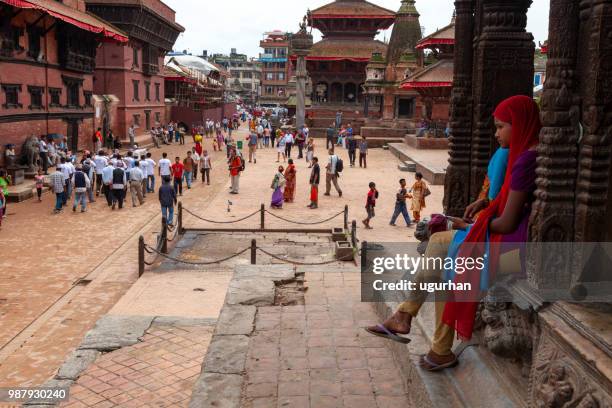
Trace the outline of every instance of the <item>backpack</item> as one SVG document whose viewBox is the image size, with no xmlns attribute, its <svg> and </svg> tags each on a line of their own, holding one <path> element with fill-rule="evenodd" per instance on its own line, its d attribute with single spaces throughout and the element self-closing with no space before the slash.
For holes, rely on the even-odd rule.
<svg viewBox="0 0 612 408">
<path fill-rule="evenodd" d="M 340 173 L 342 172 L 344 167 L 343 166 L 343 162 L 341 158 L 339 157 L 337 157 L 336 169 L 336 173 Z"/>
</svg>

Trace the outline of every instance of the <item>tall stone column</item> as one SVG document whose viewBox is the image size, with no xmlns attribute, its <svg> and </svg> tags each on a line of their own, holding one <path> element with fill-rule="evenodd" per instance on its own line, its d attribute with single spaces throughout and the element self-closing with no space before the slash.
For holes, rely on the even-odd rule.
<svg viewBox="0 0 612 408">
<path fill-rule="evenodd" d="M 449 164 L 447 171 L 445 186 L 444 207 L 447 214 L 461 217 L 469 200 L 470 156 L 472 129 L 472 77 L 473 55 L 474 7 L 474 0 L 456 0 L 455 4 L 456 12 L 455 29 L 454 66 L 454 76 L 450 110 Z"/>
<path fill-rule="evenodd" d="M 296 125 L 297 129 L 301 129 L 305 123 L 305 111 L 306 105 L 305 101 L 306 95 L 306 81 L 307 77 L 305 55 L 298 55 L 297 61 L 296 78 L 296 89 L 297 93 L 296 110 Z"/>
<path fill-rule="evenodd" d="M 481 190 L 490 158 L 497 146 L 494 136 L 495 130 L 492 114 L 498 103 L 508 97 L 521 94 L 529 96 L 533 95 L 534 56 L 535 48 L 532 35 L 526 32 L 527 12 L 532 0 L 481 0 L 482 9 L 477 11 L 479 23 L 479 33 L 475 43 L 473 79 L 473 133 L 471 146 L 470 171 L 470 188 L 469 201 L 476 199 Z"/>
<path fill-rule="evenodd" d="M 537 242 L 567 242 L 574 240 L 574 205 L 576 184 L 580 110 L 580 100 L 577 94 L 578 77 L 576 71 L 579 29 L 579 4 L 574 0 L 551 0 L 549 24 L 549 41 L 546 79 L 542 99 L 542 115 L 543 127 L 538 148 L 537 190 L 530 223 L 530 240 Z M 570 284 L 570 263 L 557 262 L 558 255 L 549 251 L 541 251 L 529 257 L 528 268 L 528 279 L 535 288 L 544 288 L 548 285 Z M 546 265 L 557 265 L 553 269 Z"/>
<path fill-rule="evenodd" d="M 306 58 L 313 43 L 313 37 L 306 30 L 305 25 L 302 25 L 300 31 L 291 37 L 291 53 L 297 57 L 296 74 L 296 95 L 297 99 L 296 104 L 296 127 L 299 129 L 304 126 L 305 122 L 306 90 L 307 73 L 306 66 Z"/>
</svg>

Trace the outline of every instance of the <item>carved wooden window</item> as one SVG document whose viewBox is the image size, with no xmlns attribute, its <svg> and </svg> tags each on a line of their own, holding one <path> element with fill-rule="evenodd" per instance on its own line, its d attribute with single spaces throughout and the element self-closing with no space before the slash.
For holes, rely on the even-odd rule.
<svg viewBox="0 0 612 408">
<path fill-rule="evenodd" d="M 28 33 L 28 56 L 34 59 L 38 60 L 41 55 L 41 43 L 42 29 L 34 26 L 30 26 L 27 31 Z"/>
<path fill-rule="evenodd" d="M 80 108 L 80 89 L 84 79 L 71 77 L 62 76 L 64 84 L 66 85 L 67 95 L 67 107 L 72 108 Z"/>
<path fill-rule="evenodd" d="M 58 59 L 61 66 L 66 69 L 78 72 L 90 73 L 94 71 L 97 46 L 96 34 L 85 31 L 66 23 L 61 22 L 57 22 L 56 34 L 58 45 Z"/>
<path fill-rule="evenodd" d="M 155 93 L 156 101 L 160 102 L 160 88 L 161 84 L 159 83 L 155 83 Z"/>
<path fill-rule="evenodd" d="M 28 86 L 28 91 L 30 95 L 30 102 L 29 109 L 43 109 L 43 96 L 44 88 L 37 86 Z"/>
<path fill-rule="evenodd" d="M 139 80 L 132 80 L 133 84 L 133 100 L 136 101 L 140 101 L 139 92 Z"/>
<path fill-rule="evenodd" d="M 60 88 L 49 88 L 50 100 L 49 107 L 60 107 L 61 105 L 60 96 L 61 98 L 62 89 Z"/>
<path fill-rule="evenodd" d="M 151 100 L 150 95 L 150 87 L 151 83 L 147 81 L 144 82 L 145 88 L 145 99 L 146 101 L 150 101 Z M 147 127 L 148 129 L 148 126 Z"/>
<path fill-rule="evenodd" d="M 21 84 L 2 84 L 2 88 L 5 94 L 5 102 L 2 106 L 7 109 L 16 108 L 22 108 L 23 106 L 19 101 L 19 93 L 21 90 Z"/>
<path fill-rule="evenodd" d="M 85 106 L 90 107 L 92 106 L 92 97 L 93 93 L 90 91 L 84 91 Z"/>
</svg>

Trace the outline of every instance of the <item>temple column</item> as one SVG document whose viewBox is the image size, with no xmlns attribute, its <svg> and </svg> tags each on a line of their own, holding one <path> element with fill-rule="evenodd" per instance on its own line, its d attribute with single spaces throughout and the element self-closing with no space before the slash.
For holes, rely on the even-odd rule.
<svg viewBox="0 0 612 408">
<path fill-rule="evenodd" d="M 457 216 L 463 216 L 465 208 L 469 203 L 470 156 L 472 124 L 472 77 L 473 55 L 474 7 L 474 0 L 456 0 L 455 5 L 456 11 L 454 59 L 454 75 L 450 111 L 449 163 L 445 183 L 444 207 L 447 214 Z"/>
<path fill-rule="evenodd" d="M 538 147 L 538 172 L 536 196 L 530 224 L 530 240 L 538 242 L 557 242 L 572 241 L 574 236 L 574 216 L 575 182 L 577 170 L 577 146 L 579 135 L 578 123 L 580 114 L 579 100 L 576 93 L 577 77 L 575 70 L 577 61 L 578 37 L 578 3 L 573 0 L 551 0 L 549 24 L 549 45 L 546 80 L 542 98 L 542 114 L 543 128 L 540 134 L 540 143 Z M 569 284 L 570 264 L 565 262 L 563 266 L 549 256 L 558 257 L 559 253 L 549 253 L 552 251 L 541 251 L 528 258 L 528 279 L 535 288 L 543 288 L 547 285 Z M 554 261 L 555 268 L 545 266 Z M 556 276 L 547 276 L 552 273 Z"/>
<path fill-rule="evenodd" d="M 297 61 L 296 78 L 296 93 L 297 97 L 296 106 L 296 125 L 297 129 L 301 129 L 305 123 L 305 93 L 307 74 L 306 70 L 305 55 L 298 55 Z"/>
<path fill-rule="evenodd" d="M 612 1 L 608 0 L 580 0 L 579 60 L 580 92 L 582 99 L 582 123 L 584 127 L 584 133 L 580 147 L 578 176 L 576 198 L 575 241 L 606 241 L 607 235 L 606 226 L 610 225 L 609 218 L 612 214 L 607 213 L 607 205 L 612 196 L 609 189 L 612 125 L 611 109 L 612 105 L 612 43 L 610 27 L 612 27 Z"/>
<path fill-rule="evenodd" d="M 526 32 L 527 12 L 532 0 L 481 0 L 481 15 L 479 31 L 475 44 L 473 79 L 473 133 L 471 145 L 469 202 L 475 200 L 479 194 L 486 174 L 490 157 L 497 147 L 497 143 L 494 138 L 495 129 L 492 115 L 495 108 L 502 100 L 515 95 L 533 96 L 534 56 L 535 48 L 532 35 Z"/>
</svg>

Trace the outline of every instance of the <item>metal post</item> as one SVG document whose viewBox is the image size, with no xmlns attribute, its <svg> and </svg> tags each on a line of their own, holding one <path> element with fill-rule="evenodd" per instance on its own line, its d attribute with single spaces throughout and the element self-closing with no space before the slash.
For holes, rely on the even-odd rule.
<svg viewBox="0 0 612 408">
<path fill-rule="evenodd" d="M 183 213 L 182 202 L 179 202 L 178 205 L 178 214 L 177 218 L 178 220 L 177 222 L 178 234 L 182 235 L 183 233 L 184 235 L 183 224 Z"/>
<path fill-rule="evenodd" d="M 256 250 L 257 248 L 255 239 L 254 238 L 251 242 L 251 263 L 252 265 L 256 265 Z"/>
<path fill-rule="evenodd" d="M 348 205 L 345 205 L 344 212 L 344 230 L 347 230 L 348 228 Z"/>
<path fill-rule="evenodd" d="M 367 266 L 367 249 L 368 245 L 367 241 L 363 241 L 365 242 L 362 242 L 361 251 L 361 267 L 363 268 Z"/>
<path fill-rule="evenodd" d="M 161 237 L 162 244 L 161 247 L 161 252 L 165 254 L 169 253 L 168 252 L 167 247 L 168 235 L 168 231 L 167 222 L 166 218 L 162 217 L 161 228 L 162 226 Z"/>
<path fill-rule="evenodd" d="M 265 204 L 261 204 L 260 213 L 260 229 L 263 231 L 265 228 Z"/>
<path fill-rule="evenodd" d="M 353 245 L 354 248 L 357 248 L 357 241 L 356 236 L 357 224 L 356 220 L 353 220 L 351 226 L 351 241 Z"/>
<path fill-rule="evenodd" d="M 141 236 L 139 238 L 138 251 L 139 277 L 141 277 L 144 273 L 145 263 L 144 265 L 145 257 L 145 245 L 144 238 L 145 237 Z"/>
</svg>

